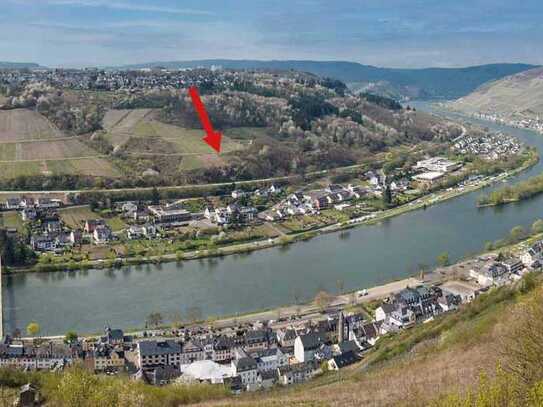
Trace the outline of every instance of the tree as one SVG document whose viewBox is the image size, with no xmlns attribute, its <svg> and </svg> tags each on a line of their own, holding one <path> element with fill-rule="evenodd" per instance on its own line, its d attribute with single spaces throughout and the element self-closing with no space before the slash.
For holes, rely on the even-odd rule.
<svg viewBox="0 0 543 407">
<path fill-rule="evenodd" d="M 327 292 L 323 290 L 320 290 L 316 295 L 314 301 L 321 311 L 324 311 L 329 305 L 332 301 L 332 296 Z"/>
<path fill-rule="evenodd" d="M 40 325 L 36 322 L 30 322 L 27 326 L 26 328 L 27 334 L 31 336 L 35 336 L 39 334 L 40 330 Z"/>
<path fill-rule="evenodd" d="M 147 325 L 152 327 L 156 327 L 160 326 L 163 322 L 163 318 L 161 314 L 158 312 L 152 312 L 147 318 Z"/>
<path fill-rule="evenodd" d="M 181 312 L 174 312 L 171 318 L 171 325 L 173 329 L 180 329 L 183 325 L 183 316 Z"/>
<path fill-rule="evenodd" d="M 517 242 L 521 240 L 525 237 L 526 233 L 523 227 L 521 226 L 516 226 L 512 228 L 510 232 L 510 237 L 513 242 Z"/>
<path fill-rule="evenodd" d="M 202 313 L 201 309 L 197 306 L 192 306 L 187 309 L 187 316 L 188 320 L 192 323 L 194 323 L 202 319 Z"/>
<path fill-rule="evenodd" d="M 70 344 L 76 342 L 78 339 L 78 334 L 74 331 L 68 331 L 65 336 L 64 342 L 68 344 Z"/>
<path fill-rule="evenodd" d="M 448 252 L 444 252 L 437 256 L 437 264 L 443 267 L 448 266 L 450 261 Z"/>
<path fill-rule="evenodd" d="M 342 279 L 338 279 L 336 282 L 336 287 L 339 293 L 342 294 L 343 294 L 344 288 L 344 281 Z"/>
<path fill-rule="evenodd" d="M 541 219 L 537 219 L 532 225 L 532 232 L 535 233 L 543 233 L 543 220 Z"/>
<path fill-rule="evenodd" d="M 387 184 L 383 193 L 383 202 L 384 202 L 386 206 L 390 206 L 392 203 L 392 192 L 389 184 Z"/>
<path fill-rule="evenodd" d="M 153 205 L 159 205 L 160 201 L 160 194 L 157 188 L 155 187 L 153 187 L 151 194 L 151 201 Z"/>
</svg>

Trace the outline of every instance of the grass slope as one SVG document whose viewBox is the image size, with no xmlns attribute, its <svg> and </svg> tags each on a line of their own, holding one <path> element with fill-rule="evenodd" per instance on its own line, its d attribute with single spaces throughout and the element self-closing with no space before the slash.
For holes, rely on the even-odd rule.
<svg viewBox="0 0 543 407">
<path fill-rule="evenodd" d="M 123 150 L 134 162 L 143 159 L 151 160 L 158 157 L 178 156 L 170 162 L 178 161 L 177 168 L 182 171 L 225 165 L 224 155 L 218 156 L 202 141 L 203 131 L 199 129 L 190 129 L 164 123 L 153 119 L 156 112 L 151 109 L 137 109 L 133 110 L 111 110 L 107 112 L 102 125 L 107 131 L 104 137 L 115 147 L 120 146 Z M 223 136 L 222 143 L 222 154 L 243 149 L 244 144 L 231 138 L 230 135 L 246 143 L 246 139 L 250 138 L 252 133 L 255 138 L 263 135 L 264 129 L 242 128 L 228 130 Z"/>
</svg>

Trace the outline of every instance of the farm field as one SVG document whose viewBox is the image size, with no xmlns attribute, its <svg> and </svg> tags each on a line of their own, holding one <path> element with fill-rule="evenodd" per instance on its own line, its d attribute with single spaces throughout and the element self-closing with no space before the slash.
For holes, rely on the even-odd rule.
<svg viewBox="0 0 543 407">
<path fill-rule="evenodd" d="M 29 140 L 35 140 L 57 138 L 63 137 L 62 132 L 53 126 L 45 117 L 38 113 L 27 109 L 15 109 L 11 110 L 0 111 L 0 142 L 13 142 Z"/>
<path fill-rule="evenodd" d="M 129 138 L 133 135 L 134 129 L 146 116 L 150 115 L 154 111 L 150 109 L 116 110 L 112 109 L 107 112 L 103 120 L 103 126 L 107 131 L 105 137 L 114 147 L 122 145 L 127 142 Z"/>
<path fill-rule="evenodd" d="M 0 178 L 7 179 L 15 178 L 21 176 L 33 176 L 38 175 L 42 173 L 42 164 L 38 161 L 25 162 L 21 161 L 15 161 L 13 162 L 0 162 Z"/>
<path fill-rule="evenodd" d="M 163 123 L 156 121 L 147 121 L 139 123 L 135 130 L 135 135 L 141 137 L 156 136 L 175 144 L 177 153 L 190 153 L 208 154 L 210 151 L 209 146 L 202 142 L 204 134 L 202 129 L 189 129 Z M 222 145 L 222 151 L 226 153 L 244 148 L 241 144 L 231 139 L 227 136 L 223 134 Z"/>
<path fill-rule="evenodd" d="M 42 173 L 55 175 L 66 174 L 82 175 L 108 177 L 119 177 L 122 175 L 118 169 L 109 161 L 107 159 L 96 157 L 91 157 L 87 158 L 44 161 L 42 161 Z"/>
<path fill-rule="evenodd" d="M 224 157 L 213 153 L 210 149 L 202 140 L 204 135 L 202 129 L 190 129 L 163 123 L 152 119 L 154 111 L 150 109 L 137 109 L 133 110 L 111 110 L 107 112 L 103 122 L 103 127 L 109 131 L 104 136 L 114 146 L 122 145 L 125 153 L 134 157 L 134 159 L 156 156 L 179 155 L 180 162 L 178 169 L 183 171 L 223 165 L 227 162 Z M 264 129 L 233 129 L 228 132 L 237 136 L 242 142 L 232 139 L 225 134 L 222 143 L 222 152 L 226 153 L 242 149 L 246 143 L 245 139 L 252 138 L 256 134 L 264 134 Z"/>
<path fill-rule="evenodd" d="M 227 153 L 244 149 L 252 139 L 266 136 L 266 130 L 262 128 L 235 128 L 226 130 L 223 135 L 222 154 L 217 156 L 202 140 L 204 135 L 202 129 L 191 129 L 163 123 L 154 119 L 156 110 L 152 109 L 110 109 L 103 118 L 104 136 L 113 146 L 122 146 L 123 150 L 138 167 L 124 166 L 117 167 L 118 162 L 103 155 L 89 146 L 79 137 L 68 137 L 53 126 L 44 116 L 27 109 L 16 109 L 8 111 L 0 111 L 0 179 L 9 179 L 22 176 L 55 175 L 71 174 L 75 175 L 109 177 L 121 177 L 133 172 L 136 167 L 138 174 L 153 165 L 158 160 L 169 160 L 169 168 L 165 171 L 187 171 L 225 165 L 228 159 Z M 168 155 L 178 156 L 169 159 Z"/>
<path fill-rule="evenodd" d="M 0 160 L 5 161 L 44 160 L 50 160 L 67 158 L 88 157 L 99 155 L 96 151 L 84 144 L 76 138 L 58 140 L 47 140 L 0 144 Z"/>
<path fill-rule="evenodd" d="M 27 109 L 17 109 L 6 111 L 0 111 L 0 179 L 10 179 L 22 176 L 53 175 L 69 174 L 95 176 L 117 177 L 121 176 L 120 171 L 107 159 L 101 158 L 99 153 L 85 144 L 78 137 L 68 137 L 58 130 L 42 115 Z"/>
<path fill-rule="evenodd" d="M 183 156 L 180 163 L 179 168 L 180 170 L 189 171 L 194 169 L 214 167 L 224 165 L 227 161 L 219 155 L 212 153 L 208 154 L 190 155 Z"/>
</svg>

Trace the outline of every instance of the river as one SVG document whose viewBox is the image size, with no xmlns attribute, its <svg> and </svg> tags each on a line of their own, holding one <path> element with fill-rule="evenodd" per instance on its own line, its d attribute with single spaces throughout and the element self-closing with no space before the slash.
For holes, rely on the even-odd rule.
<svg viewBox="0 0 543 407">
<path fill-rule="evenodd" d="M 269 308 L 312 298 L 320 288 L 337 293 L 337 281 L 341 280 L 346 290 L 372 286 L 415 274 L 420 264 L 434 265 L 437 254 L 447 251 L 452 261 L 481 250 L 486 242 L 503 238 L 516 224 L 528 227 L 538 218 L 543 218 L 543 194 L 529 200 L 499 208 L 476 209 L 476 198 L 482 193 L 478 190 L 428 208 L 407 213 L 376 225 L 364 226 L 350 230 L 348 237 L 337 233 L 323 235 L 306 242 L 297 243 L 286 248 L 272 248 L 248 254 L 203 260 L 125 268 L 118 270 L 93 270 L 70 272 L 36 273 L 3 276 L 4 319 L 6 333 L 16 328 L 23 330 L 30 320 L 41 324 L 42 334 L 62 334 L 69 330 L 88 333 L 100 331 L 106 323 L 116 327 L 129 328 L 143 326 L 146 316 L 152 312 L 160 312 L 166 318 L 176 312 L 185 313 L 189 307 L 197 307 L 204 316 L 230 315 Z M 531 131 L 474 120 L 470 122 L 515 135 L 527 144 L 543 152 L 543 137 Z M 514 182 L 543 172 L 543 161 L 509 181 Z M 419 110 L 430 110 L 429 105 L 417 103 Z"/>
</svg>

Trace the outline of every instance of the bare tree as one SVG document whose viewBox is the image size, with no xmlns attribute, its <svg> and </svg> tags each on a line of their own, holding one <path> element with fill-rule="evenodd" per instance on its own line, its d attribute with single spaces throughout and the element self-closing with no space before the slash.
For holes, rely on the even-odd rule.
<svg viewBox="0 0 543 407">
<path fill-rule="evenodd" d="M 344 281 L 342 279 L 338 279 L 336 282 L 336 287 L 339 293 L 339 294 L 343 294 L 344 290 Z"/>
<path fill-rule="evenodd" d="M 187 314 L 187 318 L 189 322 L 194 323 L 202 319 L 202 311 L 200 307 L 196 306 L 193 306 L 188 308 L 186 314 Z"/>
<path fill-rule="evenodd" d="M 183 314 L 179 311 L 175 312 L 174 312 L 171 317 L 171 325 L 173 329 L 180 329 L 183 325 Z"/>
<path fill-rule="evenodd" d="M 316 295 L 314 301 L 321 311 L 323 311 L 329 306 L 332 301 L 333 297 L 327 292 L 323 290 L 320 290 Z"/>
<path fill-rule="evenodd" d="M 158 312 L 153 312 L 147 317 L 146 324 L 147 326 L 151 327 L 155 327 L 155 328 L 163 324 L 164 320 L 162 314 Z"/>
</svg>

